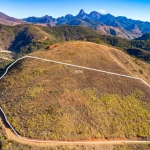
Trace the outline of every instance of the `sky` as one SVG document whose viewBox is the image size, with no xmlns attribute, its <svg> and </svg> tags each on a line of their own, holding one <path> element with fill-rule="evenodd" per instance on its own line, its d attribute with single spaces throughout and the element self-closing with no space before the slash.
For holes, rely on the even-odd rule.
<svg viewBox="0 0 150 150">
<path fill-rule="evenodd" d="M 55 18 L 59 17 L 64 16 L 67 14 L 77 15 L 82 8 L 86 13 L 90 13 L 92 11 L 97 11 L 103 14 L 105 14 L 109 13 L 115 16 L 125 16 L 129 18 L 137 20 L 148 21 L 150 22 L 150 0 L 0 0 L 0 12 L 2 12 L 8 15 L 19 19 L 28 17 L 32 16 L 41 17 L 47 15 L 52 16 Z"/>
</svg>

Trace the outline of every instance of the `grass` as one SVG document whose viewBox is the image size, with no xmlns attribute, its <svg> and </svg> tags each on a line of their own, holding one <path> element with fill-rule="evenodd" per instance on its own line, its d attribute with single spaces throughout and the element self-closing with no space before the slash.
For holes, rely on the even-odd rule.
<svg viewBox="0 0 150 150">
<path fill-rule="evenodd" d="M 6 136 L 5 130 L 0 121 L 0 149 L 3 150 L 98 150 L 102 149 L 113 150 L 144 150 L 149 150 L 150 146 L 149 144 L 129 144 L 115 145 L 109 144 L 111 145 L 106 144 L 98 145 L 99 144 L 93 145 L 85 145 L 81 144 L 77 145 L 76 144 L 68 145 L 55 145 L 51 144 L 51 146 L 43 145 L 45 146 L 39 145 L 30 145 L 19 143 L 13 140 L 8 139 L 7 134 Z"/>
<path fill-rule="evenodd" d="M 149 99 L 150 95 L 149 88 L 140 81 L 107 74 L 83 69 L 80 69 L 80 73 L 76 73 L 77 68 L 67 66 L 28 58 L 29 59 L 22 60 L 12 67 L 6 76 L 0 82 L 0 88 L 1 92 L 0 103 L 13 127 L 23 136 L 40 139 L 67 140 L 102 139 L 111 139 L 122 138 L 133 139 L 137 138 L 142 139 L 147 139 L 150 134 L 150 121 L 149 123 L 150 111 L 149 107 L 150 101 Z M 135 71 L 135 75 L 144 79 L 144 75 L 149 73 L 149 65 L 138 60 L 138 64 L 134 63 L 133 59 L 124 53 L 112 48 L 107 47 L 85 42 L 71 42 L 60 44 L 52 50 L 45 50 L 34 53 L 32 55 L 59 61 L 110 71 L 126 74 L 130 76 L 130 69 L 142 67 L 144 74 Z M 120 61 L 120 56 L 125 59 L 121 60 Z M 107 56 L 112 54 L 113 58 L 109 56 Z M 128 61 L 128 65 L 124 63 Z M 150 81 L 148 77 L 146 81 Z"/>
<path fill-rule="evenodd" d="M 122 51 L 112 48 L 108 46 L 100 45 L 88 42 L 82 42 L 78 41 L 76 42 L 68 42 L 61 44 L 57 44 L 57 46 L 53 50 L 49 50 L 41 51 L 33 53 L 34 56 L 60 61 L 74 64 L 84 66 L 90 67 L 113 72 L 124 74 L 132 76 L 138 76 L 142 78 L 146 81 L 150 83 L 150 78 L 145 78 L 149 76 L 150 76 L 150 65 L 147 63 L 141 61 L 141 60 L 133 58 L 128 55 Z M 133 72 L 133 70 L 142 70 L 143 72 L 144 73 L 138 72 Z"/>
</svg>

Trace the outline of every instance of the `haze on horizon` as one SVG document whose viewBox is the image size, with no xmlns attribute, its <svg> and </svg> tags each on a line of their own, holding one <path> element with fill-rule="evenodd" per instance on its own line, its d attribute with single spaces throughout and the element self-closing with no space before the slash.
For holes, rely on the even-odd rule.
<svg viewBox="0 0 150 150">
<path fill-rule="evenodd" d="M 148 14 L 150 13 L 150 1 L 144 0 L 100 0 L 102 1 L 96 0 L 83 0 L 81 1 L 77 0 L 73 1 L 69 0 L 40 0 L 24 0 L 26 1 L 20 0 L 0 0 L 0 12 L 2 12 L 10 16 L 17 18 L 24 18 L 32 16 L 39 17 L 41 17 L 47 15 L 52 16 L 56 18 L 59 17 L 64 16 L 67 14 L 77 15 L 82 8 L 86 13 L 90 13 L 92 11 L 97 11 L 103 14 L 105 14 L 109 13 L 115 16 L 124 16 L 135 20 L 148 21 L 150 22 L 150 19 Z"/>
</svg>

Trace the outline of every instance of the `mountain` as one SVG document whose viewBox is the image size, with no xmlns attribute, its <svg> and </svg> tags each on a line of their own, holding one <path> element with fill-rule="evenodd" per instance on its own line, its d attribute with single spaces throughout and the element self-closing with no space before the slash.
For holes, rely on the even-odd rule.
<svg viewBox="0 0 150 150">
<path fill-rule="evenodd" d="M 88 14 L 85 13 L 83 9 L 81 9 L 79 13 L 76 17 L 82 19 L 84 19 L 88 17 Z"/>
<path fill-rule="evenodd" d="M 145 34 L 140 37 L 134 40 L 150 40 L 150 33 L 146 33 L 148 34 Z"/>
<path fill-rule="evenodd" d="M 101 34 L 106 35 L 115 36 L 127 39 L 134 39 L 142 35 L 142 33 L 138 32 L 134 31 L 136 32 L 132 31 L 126 30 L 125 29 L 111 26 L 99 26 L 95 29 Z"/>
<path fill-rule="evenodd" d="M 11 25 L 11 26 L 24 23 L 24 21 L 23 21 L 19 19 L 18 19 L 8 16 L 5 14 L 1 12 L 0 13 L 0 23 L 3 24 L 7 25 Z"/>
<path fill-rule="evenodd" d="M 51 16 L 45 15 L 47 16 L 40 17 L 42 18 L 34 17 L 30 17 L 25 20 L 27 22 L 37 23 L 42 24 L 46 24 L 52 26 L 52 24 L 55 24 L 54 21 L 55 23 L 55 19 Z"/>
<path fill-rule="evenodd" d="M 136 24 L 134 20 L 128 19 L 125 17 L 114 17 L 113 15 L 109 14 L 103 15 L 95 11 L 93 11 L 89 14 L 85 13 L 83 9 L 81 9 L 78 15 L 74 16 L 70 14 L 58 18 L 54 18 L 51 16 L 46 15 L 42 17 L 30 17 L 23 19 L 22 20 L 11 17 L 8 16 L 2 13 L 0 13 L 0 23 L 2 24 L 14 26 L 13 25 L 28 23 L 36 24 L 42 26 L 54 26 L 63 25 L 78 26 L 82 26 L 96 30 L 98 29 L 98 32 L 105 35 L 105 34 L 108 35 L 116 36 L 128 39 L 133 39 L 142 36 L 144 30 L 144 32 L 150 31 L 149 30 L 149 24 L 147 21 L 146 28 L 147 29 L 144 28 L 145 24 L 141 22 L 139 22 Z M 138 23 L 142 23 L 143 24 L 142 31 L 141 29 L 141 25 Z M 137 27 L 132 27 L 135 23 Z M 105 29 L 105 33 L 104 31 Z"/>
<path fill-rule="evenodd" d="M 82 9 L 81 9 L 79 13 L 75 16 L 68 14 L 65 16 L 60 17 L 58 18 L 54 18 L 51 16 L 46 15 L 42 17 L 30 17 L 22 19 L 22 20 L 11 17 L 8 16 L 0 12 L 0 23 L 2 24 L 14 26 L 14 25 L 28 23 L 36 24 L 42 26 L 54 26 L 63 25 L 78 26 L 82 26 L 84 27 L 93 29 L 99 32 L 100 34 L 109 35 L 120 37 L 127 39 L 136 39 L 140 37 L 144 34 L 150 32 L 150 22 L 143 22 L 139 20 L 128 19 L 128 18 L 122 16 L 116 17 L 110 14 L 100 14 L 99 12 L 93 11 L 92 12 L 88 14 Z"/>
<path fill-rule="evenodd" d="M 139 28 L 137 24 L 132 24 L 132 25 L 126 28 L 126 30 L 130 30 L 132 33 L 137 33 L 142 34 L 142 33 Z"/>
<path fill-rule="evenodd" d="M 24 137 L 35 139 L 50 140 L 59 140 L 68 141 L 85 140 L 124 139 L 128 139 L 132 140 L 137 139 L 147 139 L 150 134 L 150 124 L 149 120 L 150 114 L 150 89 L 143 81 L 136 79 L 128 78 L 81 68 L 73 66 L 67 66 L 63 64 L 59 64 L 30 58 L 26 58 L 13 65 L 7 74 L 0 82 L 0 87 L 1 95 L 0 104 L 4 111 L 9 121 L 18 133 Z M 150 75 L 150 64 L 143 62 L 128 55 L 124 52 L 118 49 L 104 45 L 101 45 L 89 42 L 74 41 L 76 42 L 69 41 L 71 42 L 58 43 L 49 49 L 45 49 L 29 54 L 32 56 L 73 64 L 80 66 L 84 66 L 89 68 L 93 68 L 140 78 L 150 83 L 149 73 Z"/>
<path fill-rule="evenodd" d="M 11 62 L 12 62 L 12 58 L 15 59 L 22 56 L 41 49 L 48 47 L 53 44 L 55 43 L 73 40 L 77 40 L 94 42 L 95 43 L 109 45 L 117 47 L 124 50 L 126 53 L 149 63 L 150 61 L 150 53 L 147 51 L 150 51 L 150 42 L 148 39 L 147 41 L 131 40 L 131 41 L 124 39 L 112 36 L 101 35 L 97 32 L 94 30 L 79 26 L 59 26 L 51 27 L 39 26 L 28 24 L 21 24 L 23 25 L 12 26 L 0 25 L 0 48 L 3 49 L 11 51 L 10 54 L 8 53 L 1 54 L 1 51 L 0 54 L 0 74 L 2 73 L 4 68 Z M 115 32 L 112 28 L 111 32 Z M 106 32 L 105 29 L 103 33 Z M 72 16 L 68 16 L 68 18 L 70 17 Z M 147 52 L 143 51 L 146 50 Z M 109 34 L 108 31 L 107 34 Z"/>
<path fill-rule="evenodd" d="M 42 48 L 45 48 L 54 43 L 73 40 L 78 40 L 94 42 L 100 44 L 105 44 L 113 46 L 118 47 L 125 50 L 130 49 L 137 49 L 141 51 L 142 50 L 150 51 L 150 41 L 128 40 L 117 37 L 111 36 L 101 35 L 99 34 L 100 30 L 98 29 L 97 28 L 97 32 L 94 30 L 79 26 L 65 26 L 67 25 L 61 26 L 49 27 L 32 25 L 30 24 L 21 24 L 23 25 L 12 26 L 0 25 L 0 47 L 3 49 L 9 50 L 16 54 L 16 57 L 28 54 L 34 51 L 38 50 Z M 115 27 L 110 28 L 103 26 L 101 28 L 100 26 L 102 32 L 103 29 L 103 34 L 107 34 L 106 33 L 110 35 L 110 31 L 114 36 L 116 31 L 120 34 L 124 33 L 124 36 L 128 36 L 123 31 L 118 29 L 114 30 Z M 145 57 L 145 53 L 141 52 L 144 56 L 139 58 L 145 61 L 150 62 L 150 58 L 149 57 Z M 108 28 L 109 32 L 108 32 L 104 29 Z M 136 57 L 138 56 L 137 54 Z"/>
<path fill-rule="evenodd" d="M 50 26 L 61 25 L 62 25 L 83 26 L 88 28 L 97 29 L 101 32 L 99 33 L 103 33 L 105 27 L 105 35 L 108 31 L 109 34 L 114 36 L 114 32 L 115 34 L 115 36 L 131 39 L 137 38 L 148 32 L 150 32 L 150 22 L 144 22 L 137 20 L 129 19 L 125 17 L 122 16 L 116 17 L 110 14 L 100 14 L 99 12 L 93 11 L 92 12 L 88 14 L 82 9 L 81 9 L 79 13 L 75 16 L 69 14 L 65 16 L 57 18 L 54 18 L 50 16 L 38 17 L 40 18 L 35 17 L 31 17 L 23 19 L 25 21 L 30 23 L 46 25 Z M 114 31 L 112 32 L 111 33 L 112 27 Z"/>
</svg>

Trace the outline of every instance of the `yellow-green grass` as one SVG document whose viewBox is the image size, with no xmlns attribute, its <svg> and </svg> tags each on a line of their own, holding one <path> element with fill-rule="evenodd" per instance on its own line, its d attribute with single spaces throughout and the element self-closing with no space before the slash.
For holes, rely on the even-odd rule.
<svg viewBox="0 0 150 150">
<path fill-rule="evenodd" d="M 28 58 L 18 62 L 12 67 L 4 78 L 0 82 L 0 92 L 1 90 L 0 104 L 4 110 L 10 122 L 20 135 L 27 137 L 41 139 L 66 140 L 117 139 L 129 139 L 142 138 L 147 139 L 150 134 L 150 89 L 142 81 L 123 77 L 116 76 L 68 66 Z M 109 49 L 92 43 L 77 42 L 68 42 L 70 43 L 65 43 L 51 50 L 40 51 L 32 55 L 80 65 L 96 68 L 130 75 L 130 69 L 124 63 L 124 67 L 120 57 L 116 57 L 120 52 L 111 48 Z M 137 66 L 128 55 L 122 54 L 122 58 L 128 58 L 130 64 Z M 112 57 L 107 56 L 110 52 L 122 65 L 118 65 L 118 62 L 113 61 Z M 78 56 L 71 51 L 71 43 L 76 50 Z M 148 74 L 149 70 L 144 69 L 149 67 L 149 64 L 145 64 L 145 68 L 142 69 Z M 134 75 L 144 78 L 139 72 Z M 62 49 L 57 49 L 65 46 L 67 50 Z M 143 66 L 143 62 L 136 60 Z M 79 53 L 84 57 L 79 57 Z M 101 47 L 104 49 L 101 53 Z M 65 53 L 61 53 L 62 50 Z"/>
<path fill-rule="evenodd" d="M 124 52 L 120 50 L 105 45 L 101 45 L 90 42 L 72 41 L 74 42 L 66 42 L 59 44 L 52 50 L 47 50 L 35 52 L 32 55 L 39 57 L 65 62 L 83 66 L 100 69 L 107 71 L 108 71 L 129 75 L 139 77 L 150 83 L 150 64 L 144 62 L 132 57 L 128 55 Z"/>
</svg>

